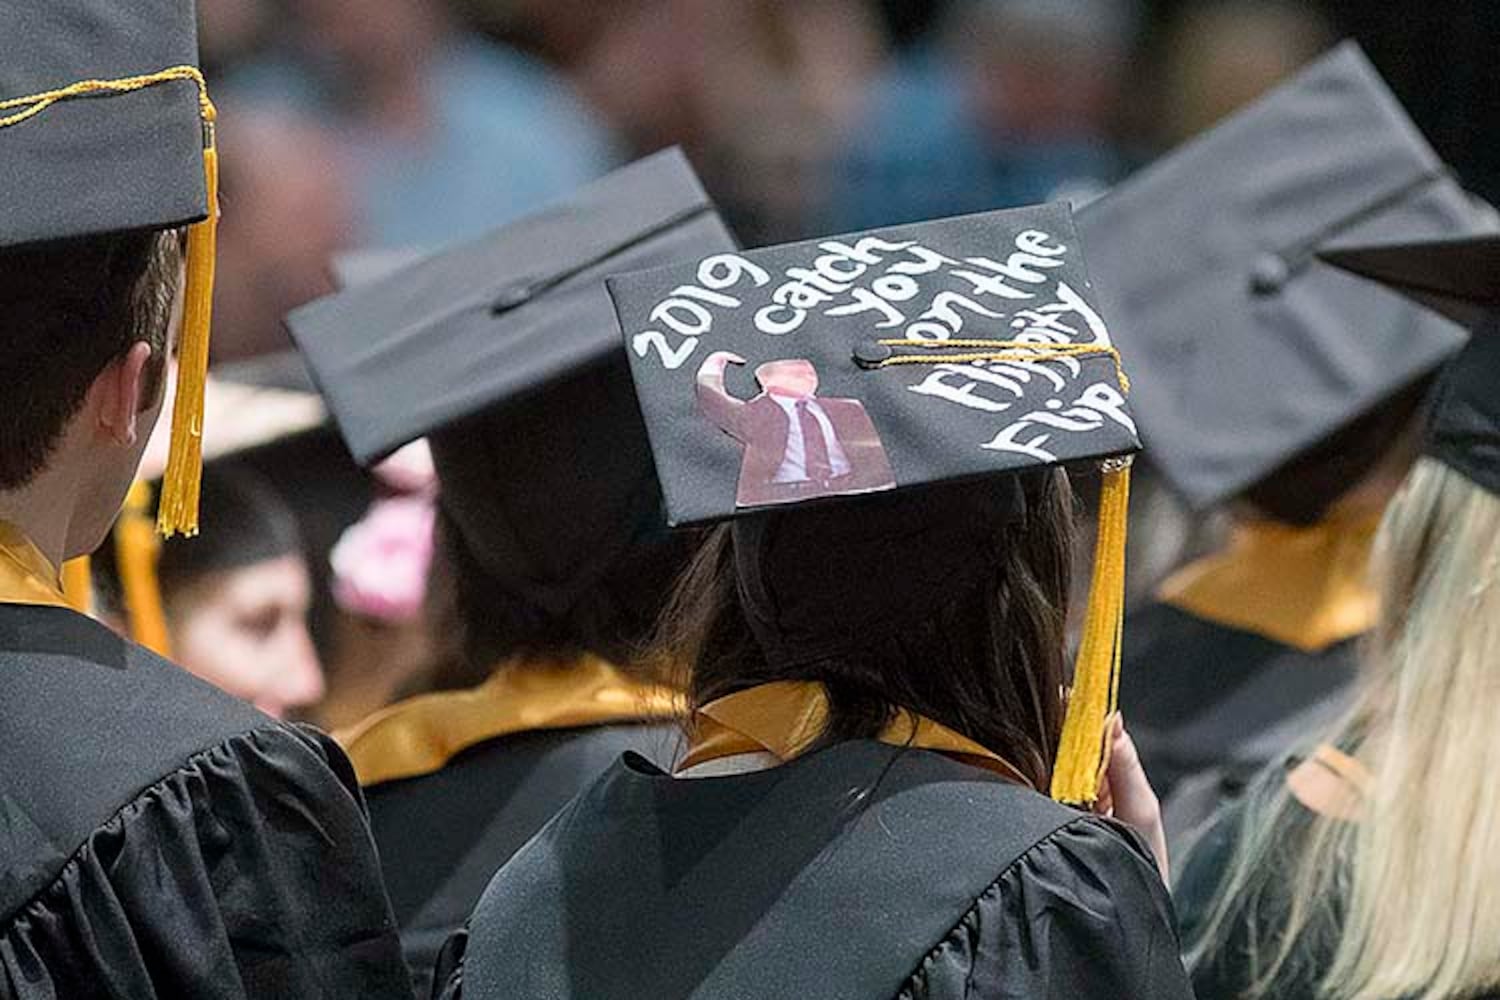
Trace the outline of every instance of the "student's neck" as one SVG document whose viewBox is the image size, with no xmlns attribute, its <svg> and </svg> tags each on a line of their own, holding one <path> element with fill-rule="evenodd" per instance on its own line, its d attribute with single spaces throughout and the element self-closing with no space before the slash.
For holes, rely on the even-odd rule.
<svg viewBox="0 0 1500 1000">
<path fill-rule="evenodd" d="M 76 506 L 78 484 L 75 476 L 68 475 L 65 470 L 48 468 L 20 489 L 0 492 L 0 519 L 22 532 L 54 567 L 60 567 L 69 556 L 68 544 Z"/>
</svg>

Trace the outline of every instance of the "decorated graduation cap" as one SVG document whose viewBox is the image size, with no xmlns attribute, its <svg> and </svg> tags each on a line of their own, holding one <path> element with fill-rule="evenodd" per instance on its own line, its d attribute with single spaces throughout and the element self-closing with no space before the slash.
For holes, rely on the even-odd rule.
<svg viewBox="0 0 1500 1000">
<path fill-rule="evenodd" d="M 735 243 L 681 152 L 670 149 L 622 169 L 527 217 L 472 242 L 427 256 L 292 313 L 287 322 L 355 458 L 368 465 L 418 437 L 429 437 L 440 482 L 442 503 L 466 549 L 492 577 L 553 615 L 565 615 L 659 512 L 660 498 L 604 283 L 605 275 L 733 250 Z"/>
<path fill-rule="evenodd" d="M 767 657 L 788 664 L 868 641 L 870 629 L 938 611 L 1004 519 L 1021 515 L 1012 473 L 1077 462 L 1106 468 L 1096 576 L 1052 791 L 1066 801 L 1093 801 L 1104 762 L 1104 730 L 1116 687 L 1129 457 L 1139 446 L 1126 398 L 1129 383 L 1094 297 L 1069 209 L 1056 204 L 941 220 L 746 252 L 701 254 L 669 267 L 609 278 L 671 523 L 684 526 L 733 518 L 737 567 L 747 616 Z"/>
<path fill-rule="evenodd" d="M 1465 332 L 1447 320 L 1320 261 L 1318 254 L 1346 245 L 1480 231 L 1492 225 L 1435 155 L 1357 46 L 1346 42 L 1255 103 L 1121 184 L 1078 216 L 1103 308 L 1141 384 L 1132 400 L 1153 459 L 1187 500 L 1199 509 L 1234 497 L 1433 371 L 1464 344 Z"/>
<path fill-rule="evenodd" d="M 197 63 L 195 6 L 192 0 L 8 0 L 0 10 L 0 166 L 5 210 L 0 211 L 0 247 L 193 224 L 188 239 L 188 274 L 178 372 L 178 403 L 172 415 L 173 447 L 158 524 L 163 533 L 196 533 L 202 421 L 201 392 L 207 365 L 215 247 L 217 163 L 214 135 L 215 111 Z"/>
<path fill-rule="evenodd" d="M 1492 493 L 1500 495 L 1500 236 L 1491 235 L 1345 248 L 1323 255 L 1329 263 L 1379 282 L 1476 329 L 1475 338 L 1445 369 L 1435 394 L 1426 451 Z"/>
</svg>

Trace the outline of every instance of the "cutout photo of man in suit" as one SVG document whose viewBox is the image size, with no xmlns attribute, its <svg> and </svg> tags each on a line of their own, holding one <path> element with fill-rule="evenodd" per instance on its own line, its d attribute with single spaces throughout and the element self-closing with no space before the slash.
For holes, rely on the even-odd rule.
<svg viewBox="0 0 1500 1000">
<path fill-rule="evenodd" d="M 745 450 L 738 482 L 736 504 L 745 507 L 783 503 L 821 496 L 858 494 L 895 488 L 896 479 L 875 427 L 859 399 L 817 397 L 818 375 L 812 363 L 799 359 L 776 360 L 759 365 L 755 373 L 763 392 L 748 401 L 737 399 L 725 390 L 724 374 L 729 364 L 745 364 L 743 357 L 721 350 L 706 358 L 696 376 L 696 393 L 700 411 L 724 431 L 741 442 Z"/>
</svg>

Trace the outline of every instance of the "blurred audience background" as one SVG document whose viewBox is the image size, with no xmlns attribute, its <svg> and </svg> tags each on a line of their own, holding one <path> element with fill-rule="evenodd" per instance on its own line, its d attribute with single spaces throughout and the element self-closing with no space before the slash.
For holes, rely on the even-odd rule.
<svg viewBox="0 0 1500 1000">
<path fill-rule="evenodd" d="M 203 56 L 222 112 L 223 211 L 214 361 L 296 369 L 280 317 L 297 305 L 334 289 L 331 259 L 353 249 L 422 250 L 473 236 L 529 211 L 635 156 L 675 143 L 684 146 L 743 243 L 749 245 L 1057 198 L 1084 202 L 1151 157 L 1187 139 L 1270 87 L 1342 36 L 1359 40 L 1441 153 L 1478 195 L 1500 199 L 1500 145 L 1481 140 L 1500 107 L 1500 15 L 1484 0 L 1413 0 L 1376 4 L 1354 0 L 263 0 L 199 0 Z M 313 609 L 334 607 L 328 552 L 383 488 L 327 450 L 274 484 L 297 510 L 312 565 Z M 429 643 L 402 618 L 403 642 L 371 643 L 368 612 L 313 615 L 314 634 L 333 692 L 356 690 L 360 671 L 393 680 L 423 676 Z M 1202 542 L 1203 530 L 1165 497 L 1142 508 L 1159 521 L 1131 590 L 1142 592 Z M 368 699 L 341 694 L 323 720 L 347 724 Z M 400 669 L 380 663 L 387 649 Z"/>
</svg>

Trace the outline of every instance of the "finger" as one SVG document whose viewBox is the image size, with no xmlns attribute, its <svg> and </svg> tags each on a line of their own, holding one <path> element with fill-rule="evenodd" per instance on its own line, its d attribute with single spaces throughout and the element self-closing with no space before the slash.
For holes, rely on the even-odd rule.
<svg viewBox="0 0 1500 1000">
<path fill-rule="evenodd" d="M 1111 783 L 1118 784 L 1120 789 L 1137 789 L 1143 785 L 1149 790 L 1149 781 L 1132 738 L 1126 729 L 1122 718 L 1117 716 L 1115 725 L 1109 772 Z"/>
<path fill-rule="evenodd" d="M 1094 812 L 1098 815 L 1109 817 L 1114 814 L 1114 796 L 1107 776 L 1101 783 L 1101 787 L 1093 808 Z"/>
</svg>

